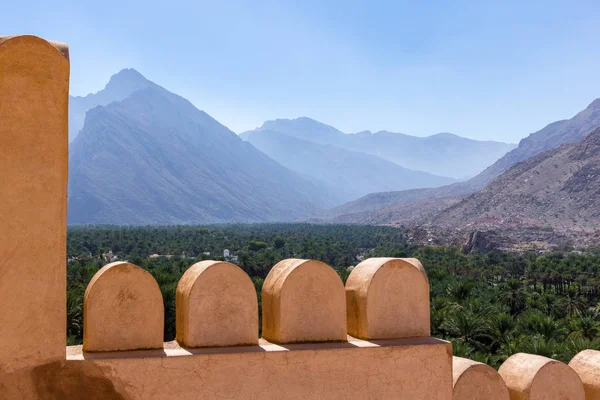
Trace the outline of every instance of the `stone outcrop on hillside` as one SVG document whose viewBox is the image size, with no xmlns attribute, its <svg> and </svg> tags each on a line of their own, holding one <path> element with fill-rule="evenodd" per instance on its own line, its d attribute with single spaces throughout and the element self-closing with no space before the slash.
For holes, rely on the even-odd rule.
<svg viewBox="0 0 600 400">
<path fill-rule="evenodd" d="M 485 233 L 481 231 L 475 230 L 469 234 L 466 242 L 462 248 L 462 253 L 467 254 L 473 252 L 482 253 L 486 253 L 495 249 L 497 245 L 491 238 L 495 234 L 492 232 Z"/>
</svg>

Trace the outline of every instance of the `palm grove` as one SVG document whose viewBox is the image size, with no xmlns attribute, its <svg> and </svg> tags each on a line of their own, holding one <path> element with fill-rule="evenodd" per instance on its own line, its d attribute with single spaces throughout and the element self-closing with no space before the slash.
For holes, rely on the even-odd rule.
<svg viewBox="0 0 600 400">
<path fill-rule="evenodd" d="M 90 279 L 108 260 L 111 254 L 120 260 L 127 260 L 148 270 L 158 282 L 164 299 L 165 313 L 164 340 L 169 341 L 175 338 L 175 292 L 178 281 L 187 268 L 196 262 L 205 259 L 223 259 L 223 250 L 227 249 L 238 258 L 236 262 L 252 277 L 259 298 L 264 279 L 273 265 L 285 258 L 311 258 L 321 260 L 336 269 L 344 282 L 349 273 L 347 268 L 368 257 L 416 257 L 423 263 L 429 278 L 431 289 L 431 335 L 452 341 L 455 355 L 472 358 L 497 367 L 509 356 L 518 352 L 528 352 L 567 361 L 579 351 L 587 348 L 600 349 L 600 251 L 591 248 L 581 252 L 543 254 L 498 252 L 462 254 L 458 248 L 421 246 L 408 243 L 402 230 L 390 227 L 372 226 L 288 224 L 236 225 L 153 227 L 70 227 L 68 233 L 68 253 L 67 332 L 69 345 L 81 343 L 83 323 L 83 295 Z"/>
</svg>

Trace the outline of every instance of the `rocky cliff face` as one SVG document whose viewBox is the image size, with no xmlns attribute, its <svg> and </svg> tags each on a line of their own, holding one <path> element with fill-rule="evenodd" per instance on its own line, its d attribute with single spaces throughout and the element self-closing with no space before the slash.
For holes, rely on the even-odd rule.
<svg viewBox="0 0 600 400">
<path fill-rule="evenodd" d="M 600 127 L 580 142 L 563 145 L 556 149 L 541 153 L 517 164 L 480 191 L 443 211 L 429 221 L 433 224 L 444 226 L 465 226 L 469 227 L 490 226 L 531 226 L 544 227 L 549 230 L 593 232 L 597 230 L 600 217 Z"/>
<path fill-rule="evenodd" d="M 497 247 L 497 243 L 491 238 L 494 236 L 493 232 L 483 232 L 476 230 L 469 233 L 466 243 L 462 246 L 462 253 L 467 254 L 473 252 L 481 253 L 485 253 L 489 252 L 493 250 Z"/>
<path fill-rule="evenodd" d="M 517 148 L 509 152 L 495 163 L 493 164 L 472 180 L 478 185 L 483 186 L 490 182 L 498 176 L 509 169 L 514 165 L 519 162 L 527 159 L 545 151 L 553 149 L 563 144 L 579 142 L 593 130 L 600 126 L 600 99 L 596 99 L 584 110 L 580 112 L 571 119 L 558 121 L 551 123 L 541 130 L 531 134 L 520 142 Z"/>
</svg>

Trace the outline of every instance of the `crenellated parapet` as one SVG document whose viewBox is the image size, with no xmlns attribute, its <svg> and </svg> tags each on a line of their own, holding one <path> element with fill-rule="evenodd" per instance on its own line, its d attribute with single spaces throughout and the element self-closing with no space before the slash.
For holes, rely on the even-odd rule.
<svg viewBox="0 0 600 400">
<path fill-rule="evenodd" d="M 183 275 L 177 287 L 176 300 L 177 341 L 161 344 L 163 326 L 161 293 L 153 277 L 141 268 L 126 262 L 109 264 L 98 271 L 86 289 L 84 309 L 84 346 L 69 348 L 68 361 L 89 363 L 100 368 L 116 388 L 132 398 L 170 398 L 195 393 L 201 398 L 283 398 L 314 399 L 331 398 L 382 399 L 395 398 L 421 400 L 435 399 L 448 400 L 452 398 L 452 364 L 450 343 L 429 337 L 429 289 L 425 272 L 420 263 L 413 259 L 374 259 L 361 263 L 351 274 L 345 287 L 337 272 L 327 264 L 316 260 L 286 259 L 273 267 L 265 280 L 262 291 L 263 338 L 258 339 L 258 309 L 255 288 L 248 275 L 236 265 L 218 261 L 202 261 L 191 266 Z M 366 328 L 363 339 L 348 335 L 348 330 L 355 329 L 357 322 Z M 417 324 L 408 323 L 413 317 L 419 319 Z"/>
<path fill-rule="evenodd" d="M 578 400 L 600 400 L 600 351 L 585 350 L 575 356 L 568 365 L 556 360 L 537 355 L 522 353 L 515 354 L 507 359 L 497 372 L 489 366 L 471 360 L 454 357 L 453 364 L 454 400 Z"/>
<path fill-rule="evenodd" d="M 351 273 L 345 287 L 336 271 L 325 263 L 315 260 L 291 259 L 282 260 L 273 267 L 265 280 L 262 290 L 262 330 L 264 341 L 281 344 L 332 342 L 348 342 L 348 331 L 352 337 L 371 340 L 429 337 L 429 287 L 424 269 L 417 259 L 372 258 L 360 263 Z M 176 300 L 176 323 L 177 341 L 180 346 L 189 348 L 258 345 L 258 308 L 256 292 L 250 277 L 235 264 L 217 261 L 202 261 L 191 266 L 183 275 L 177 287 Z M 90 352 L 162 348 L 164 313 L 162 297 L 158 285 L 150 273 L 128 262 L 115 262 L 102 267 L 90 281 L 84 297 L 84 338 L 83 351 Z"/>
</svg>

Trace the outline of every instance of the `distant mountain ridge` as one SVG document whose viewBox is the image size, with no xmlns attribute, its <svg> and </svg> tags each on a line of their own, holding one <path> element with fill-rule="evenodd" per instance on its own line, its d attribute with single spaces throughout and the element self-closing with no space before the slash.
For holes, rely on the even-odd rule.
<svg viewBox="0 0 600 400">
<path fill-rule="evenodd" d="M 125 91 L 134 90 L 123 99 L 96 106 L 88 111 L 83 128 L 70 145 L 69 223 L 84 224 L 165 224 L 294 220 L 311 216 L 322 207 L 333 204 L 327 189 L 310 182 L 280 165 L 186 100 L 145 79 L 139 80 L 140 75 L 129 70 L 115 75 L 111 80 L 131 77 L 133 80 Z M 90 104 L 106 100 L 97 96 L 107 96 L 106 91 L 91 97 Z"/>
<path fill-rule="evenodd" d="M 370 154 L 392 162 L 406 168 L 426 172 L 434 175 L 451 177 L 455 179 L 463 179 L 477 174 L 514 148 L 515 144 L 511 144 L 489 141 L 478 141 L 461 137 L 450 133 L 443 133 L 425 137 L 419 137 L 385 131 L 373 133 L 365 131 L 354 134 L 346 134 L 333 127 L 305 117 L 293 119 L 280 119 L 264 122 L 260 128 L 239 134 L 243 137 L 247 137 L 253 132 L 264 130 L 278 132 L 290 136 L 320 144 L 334 145 L 348 150 Z"/>
<path fill-rule="evenodd" d="M 264 129 L 245 133 L 242 137 L 264 153 L 286 167 L 313 181 L 319 182 L 335 191 L 344 201 L 352 200 L 370 193 L 385 190 L 394 190 L 427 187 L 436 187 L 453 182 L 451 178 L 437 176 L 423 172 L 407 169 L 387 160 L 365 153 L 350 151 L 334 145 L 318 143 L 273 131 Z"/>
</svg>

